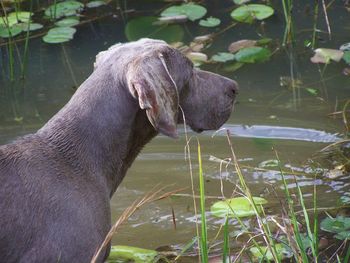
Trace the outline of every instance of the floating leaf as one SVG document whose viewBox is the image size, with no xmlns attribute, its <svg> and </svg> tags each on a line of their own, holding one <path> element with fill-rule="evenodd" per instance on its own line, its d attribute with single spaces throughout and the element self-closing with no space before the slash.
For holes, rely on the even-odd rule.
<svg viewBox="0 0 350 263">
<path fill-rule="evenodd" d="M 0 17 L 0 26 L 2 26 L 6 27 L 7 25 L 11 27 L 13 25 L 18 23 L 17 19 L 16 18 L 12 18 Z"/>
<path fill-rule="evenodd" d="M 1 25 L 0 26 L 0 37 L 6 38 L 13 37 L 21 33 L 22 32 L 22 28 L 18 25 L 14 25 L 8 28 L 8 27 Z"/>
<path fill-rule="evenodd" d="M 68 1 L 60 2 L 52 5 L 48 7 L 45 11 L 45 15 L 49 17 L 58 19 L 59 18 L 66 16 L 70 16 L 75 15 L 83 10 L 84 5 L 81 3 L 77 1 L 71 0 Z"/>
<path fill-rule="evenodd" d="M 85 5 L 89 8 L 95 8 L 99 7 L 103 5 L 106 5 L 106 2 L 105 1 L 97 0 L 96 0 L 94 1 L 89 2 Z"/>
<path fill-rule="evenodd" d="M 124 260 L 131 261 L 137 263 L 151 263 L 156 262 L 156 257 L 158 256 L 158 252 L 154 250 L 152 250 L 140 248 L 128 246 L 112 246 L 111 249 L 108 259 L 108 263 L 109 261 Z"/>
<path fill-rule="evenodd" d="M 215 203 L 211 206 L 211 212 L 214 216 L 219 217 L 224 217 L 228 216 L 233 217 L 244 217 L 251 216 L 255 214 L 253 207 L 250 202 L 246 197 L 239 197 L 235 198 L 229 199 L 223 201 L 219 201 Z M 257 197 L 253 197 L 254 202 L 258 209 L 258 213 L 261 210 L 260 206 L 267 203 L 267 200 L 263 198 Z"/>
<path fill-rule="evenodd" d="M 261 47 L 249 47 L 239 50 L 235 55 L 236 59 L 238 62 L 249 63 L 263 62 L 269 60 L 271 53 L 269 49 Z"/>
<path fill-rule="evenodd" d="M 249 40 L 243 39 L 245 40 L 241 40 L 231 43 L 228 48 L 228 49 L 231 53 L 235 53 L 241 49 L 248 47 L 251 47 L 256 46 L 257 42 L 258 41 L 253 40 Z"/>
<path fill-rule="evenodd" d="M 227 52 L 220 52 L 218 53 L 211 58 L 211 60 L 215 61 L 216 62 L 224 62 L 231 61 L 235 59 L 235 55 L 232 54 Z"/>
<path fill-rule="evenodd" d="M 19 11 L 17 12 L 13 12 L 8 15 L 8 19 L 13 20 L 11 19 L 16 19 L 16 21 L 21 22 L 28 22 L 30 21 L 31 13 L 26 11 Z"/>
<path fill-rule="evenodd" d="M 161 14 L 161 16 L 166 17 L 176 16 L 181 15 L 185 15 L 192 21 L 194 21 L 201 18 L 205 15 L 207 11 L 205 7 L 192 3 L 185 3 L 181 5 L 172 6 L 164 10 Z"/>
<path fill-rule="evenodd" d="M 56 27 L 51 29 L 50 29 L 47 34 L 43 37 L 43 41 L 47 43 L 61 43 L 66 42 L 72 39 L 76 31 L 76 29 L 75 28 L 67 27 Z"/>
<path fill-rule="evenodd" d="M 342 51 L 350 51 L 350 43 L 346 43 L 342 45 L 341 45 L 339 49 Z"/>
<path fill-rule="evenodd" d="M 214 17 L 210 17 L 204 20 L 203 19 L 199 21 L 199 25 L 206 27 L 213 27 L 217 26 L 221 23 L 220 19 Z"/>
<path fill-rule="evenodd" d="M 261 168 L 267 168 L 278 167 L 279 165 L 279 161 L 275 159 L 269 159 L 271 160 L 267 160 L 260 163 L 259 166 Z"/>
<path fill-rule="evenodd" d="M 318 90 L 313 88 L 305 88 L 307 92 L 309 92 L 311 94 L 316 96 L 318 94 Z"/>
<path fill-rule="evenodd" d="M 251 0 L 233 0 L 234 3 L 238 5 L 241 5 L 250 1 Z"/>
<path fill-rule="evenodd" d="M 328 232 L 335 233 L 335 238 L 343 240 L 348 239 L 350 239 L 350 217 L 336 216 L 338 217 L 334 218 L 328 217 L 323 220 L 320 225 L 321 229 Z"/>
<path fill-rule="evenodd" d="M 260 246 L 259 248 L 257 247 L 253 247 L 249 249 L 252 254 L 255 258 L 260 260 L 264 259 L 268 261 L 274 261 L 274 257 L 272 253 L 268 247 L 266 246 Z M 291 250 L 286 246 L 282 244 L 275 244 L 274 247 L 276 251 L 276 252 L 280 258 L 280 259 L 289 258 L 293 255 Z"/>
<path fill-rule="evenodd" d="M 56 22 L 55 25 L 61 27 L 71 27 L 76 25 L 79 24 L 79 19 L 76 17 L 68 17 Z"/>
<path fill-rule="evenodd" d="M 196 62 L 201 63 L 206 62 L 208 59 L 207 55 L 203 53 L 199 52 L 190 52 L 185 55 L 193 62 Z"/>
<path fill-rule="evenodd" d="M 29 28 L 29 31 L 33 31 L 38 30 L 44 27 L 42 26 L 44 25 L 37 23 L 29 23 L 31 24 L 25 23 L 21 23 L 17 25 L 23 30 L 21 31 L 27 31 Z"/>
<path fill-rule="evenodd" d="M 350 51 L 344 51 L 343 59 L 346 63 L 350 65 Z"/>
<path fill-rule="evenodd" d="M 267 18 L 273 15 L 274 11 L 273 8 L 270 7 L 266 5 L 258 4 L 249 4 L 247 5 L 241 6 L 232 11 L 231 16 L 234 19 L 240 22 L 251 23 L 256 19 L 258 20 L 262 20 Z"/>
<path fill-rule="evenodd" d="M 154 22 L 158 21 L 157 17 L 145 16 L 144 17 L 140 17 L 130 20 L 127 24 L 125 28 L 125 32 L 126 36 L 129 41 L 134 41 L 139 39 L 143 37 L 147 37 L 164 40 L 169 43 L 180 42 L 184 35 L 184 32 L 180 25 L 170 25 L 166 26 L 162 25 L 155 25 Z"/>
<path fill-rule="evenodd" d="M 324 48 L 319 48 L 314 51 L 315 53 L 311 60 L 312 63 L 322 63 L 326 64 L 330 63 L 331 60 L 338 62 L 341 60 L 344 54 L 344 52 L 340 50 Z"/>
<path fill-rule="evenodd" d="M 233 62 L 226 64 L 223 68 L 224 71 L 229 72 L 233 72 L 237 70 L 242 67 L 245 63 L 237 62 L 235 62 L 231 63 Z"/>
</svg>

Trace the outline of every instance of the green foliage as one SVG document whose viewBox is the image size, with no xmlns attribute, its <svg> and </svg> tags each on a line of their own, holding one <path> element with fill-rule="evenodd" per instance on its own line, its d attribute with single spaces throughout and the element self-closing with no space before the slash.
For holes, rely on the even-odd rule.
<svg viewBox="0 0 350 263">
<path fill-rule="evenodd" d="M 343 56 L 343 60 L 349 65 L 350 65 L 350 51 L 345 51 Z"/>
<path fill-rule="evenodd" d="M 234 217 L 246 217 L 255 215 L 255 211 L 253 205 L 249 199 L 245 197 L 235 197 L 237 198 L 233 198 L 222 201 L 219 201 L 215 203 L 211 206 L 211 212 L 214 216 L 219 217 L 227 217 L 225 216 Z M 261 209 L 261 205 L 266 204 L 267 200 L 263 198 L 259 197 L 253 197 L 253 200 L 260 213 Z"/>
<path fill-rule="evenodd" d="M 48 17 L 57 19 L 62 17 L 75 15 L 83 10 L 84 4 L 77 1 L 71 0 L 67 0 L 69 1 L 60 2 L 52 5 L 48 7 L 45 11 L 45 15 Z"/>
<path fill-rule="evenodd" d="M 86 7 L 90 8 L 94 8 L 99 7 L 103 5 L 106 5 L 106 2 L 104 1 L 99 0 L 95 0 L 95 1 L 88 2 L 86 5 Z"/>
<path fill-rule="evenodd" d="M 107 262 L 113 262 L 117 260 L 124 260 L 131 261 L 137 263 L 153 263 L 158 255 L 158 251 L 140 248 L 128 246 L 112 246 L 111 249 Z"/>
<path fill-rule="evenodd" d="M 61 20 L 56 22 L 55 25 L 59 27 L 71 27 L 76 25 L 79 24 L 79 18 L 77 17 L 68 17 L 66 18 L 65 18 Z"/>
<path fill-rule="evenodd" d="M 239 22 L 250 23 L 252 23 L 255 19 L 259 20 L 263 20 L 273 15 L 274 13 L 274 9 L 266 5 L 258 4 L 247 4 L 249 5 L 244 5 L 239 7 L 232 11 L 231 16 L 231 17 Z"/>
<path fill-rule="evenodd" d="M 47 43 L 53 44 L 66 42 L 72 39 L 76 31 L 76 29 L 75 28 L 67 27 L 56 27 L 51 29 L 50 29 L 47 34 L 43 37 L 43 41 Z"/>
<path fill-rule="evenodd" d="M 350 217 L 338 216 L 335 218 L 327 217 L 321 222 L 320 226 L 322 230 L 336 234 L 335 237 L 342 240 L 346 239 L 350 239 Z"/>
<path fill-rule="evenodd" d="M 273 261 L 274 259 L 274 257 L 270 249 L 266 246 L 262 246 L 258 247 L 253 247 L 248 250 L 252 253 L 253 257 L 261 261 L 261 260 L 266 261 Z M 291 251 L 288 247 L 283 244 L 277 243 L 279 244 L 275 244 L 275 250 L 277 253 L 280 259 L 290 258 L 292 256 L 292 252 Z"/>
<path fill-rule="evenodd" d="M 199 25 L 206 27 L 215 27 L 219 25 L 220 25 L 221 22 L 220 19 L 214 17 L 210 17 L 204 20 L 203 19 L 199 21 Z"/>
<path fill-rule="evenodd" d="M 232 54 L 227 52 L 219 52 L 219 53 L 213 56 L 212 59 L 213 61 L 218 62 L 224 62 L 231 61 L 235 59 L 235 55 Z"/>
<path fill-rule="evenodd" d="M 161 14 L 161 16 L 166 17 L 185 15 L 187 16 L 189 20 L 193 21 L 197 20 L 201 18 L 205 15 L 207 11 L 205 7 L 192 3 L 185 3 L 181 5 L 172 6 L 164 10 Z"/>
<path fill-rule="evenodd" d="M 147 37 L 164 40 L 169 43 L 176 42 L 180 41 L 184 36 L 184 32 L 180 25 L 167 25 L 169 26 L 155 24 L 156 21 L 158 21 L 157 17 L 147 16 L 143 16 L 130 20 L 127 24 L 125 28 L 125 32 L 126 36 L 129 41 L 134 41 L 139 39 L 143 37 Z"/>
<path fill-rule="evenodd" d="M 249 63 L 265 62 L 266 61 L 270 59 L 271 55 L 272 55 L 270 50 L 266 48 L 262 47 L 248 47 L 240 50 L 235 54 L 235 57 L 238 62 Z"/>
</svg>

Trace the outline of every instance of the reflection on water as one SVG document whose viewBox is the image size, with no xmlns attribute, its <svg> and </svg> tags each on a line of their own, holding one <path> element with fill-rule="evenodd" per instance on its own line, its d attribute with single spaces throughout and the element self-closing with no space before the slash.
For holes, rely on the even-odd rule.
<svg viewBox="0 0 350 263">
<path fill-rule="evenodd" d="M 349 97 L 350 78 L 341 74 L 344 64 L 329 64 L 321 77 L 319 67 L 310 63 L 311 50 L 304 48 L 302 44 L 310 35 L 309 30 L 312 26 L 312 19 L 304 14 L 305 1 L 295 1 L 295 12 L 300 14 L 294 28 L 301 29 L 295 50 L 289 51 L 277 50 L 270 61 L 263 64 L 247 65 L 235 72 L 228 72 L 216 65 L 209 65 L 204 68 L 227 76 L 238 81 L 241 87 L 235 112 L 224 127 L 230 131 L 237 156 L 242 162 L 245 179 L 255 195 L 264 194 L 268 200 L 272 212 L 279 212 L 280 205 L 273 194 L 266 194 L 272 185 L 280 195 L 281 177 L 277 170 L 257 171 L 250 167 L 256 167 L 263 161 L 276 158 L 271 148 L 277 149 L 283 162 L 287 163 L 284 167 L 303 174 L 285 174 L 289 187 L 294 188 L 296 177 L 305 194 L 312 193 L 316 184 L 321 206 L 332 206 L 336 204 L 340 194 L 349 191 L 349 178 L 343 177 L 332 180 L 323 178 L 321 172 L 315 179 L 314 170 L 307 171 L 306 160 L 328 143 L 336 142 L 340 139 L 344 130 L 340 119 L 326 117 L 328 113 L 338 110 L 339 101 Z M 126 21 L 113 17 L 107 17 L 96 22 L 81 26 L 73 41 L 63 45 L 51 46 L 43 43 L 38 39 L 31 40 L 28 62 L 28 74 L 25 80 L 11 83 L 4 79 L 3 68 L 0 75 L 0 143 L 9 142 L 15 138 L 35 131 L 67 102 L 74 91 L 75 82 L 80 83 L 90 74 L 95 56 L 98 52 L 117 42 L 125 42 L 124 27 Z M 113 220 L 129 205 L 159 184 L 164 185 L 173 185 L 171 189 L 187 187 L 184 193 L 191 194 L 190 181 L 185 152 L 184 129 L 180 127 L 181 138 L 175 141 L 160 135 L 145 147 L 112 200 L 112 212 Z M 159 201 L 141 208 L 122 229 L 114 239 L 114 243 L 152 248 L 171 243 L 186 243 L 196 234 L 194 223 L 196 218 L 193 207 L 193 200 L 189 197 L 181 196 Z M 227 144 L 226 131 L 208 132 L 198 135 L 190 132 L 194 173 L 197 174 L 196 157 L 196 140 L 191 136 L 198 136 L 202 147 L 207 196 L 221 197 L 220 180 L 224 182 L 224 194 L 230 197 L 238 179 L 231 166 L 223 167 L 220 174 L 220 163 L 209 161 L 211 154 L 221 160 L 230 157 L 230 150 Z M 218 38 L 206 52 L 210 56 L 218 52 L 226 51 L 229 44 L 240 39 L 258 39 L 262 36 L 281 40 L 284 31 L 283 16 L 280 12 L 263 25 L 257 24 L 232 27 Z M 349 29 L 340 28 L 348 22 L 348 15 L 342 5 L 335 3 L 327 10 L 332 25 L 337 25 L 332 28 L 333 41 L 319 42 L 321 46 L 336 48 L 348 41 Z M 291 68 L 289 57 L 291 51 L 294 57 L 293 69 L 297 78 L 309 88 L 316 88 L 320 93 L 316 96 L 300 89 L 296 101 L 291 90 L 280 86 L 281 77 L 290 76 Z M 231 22 L 227 12 L 232 9 L 232 1 L 223 1 L 214 5 L 214 1 L 203 1 L 209 8 L 209 14 L 222 18 L 222 28 Z M 165 5 L 159 2 L 153 7 L 149 2 L 135 1 L 128 1 L 128 8 L 138 10 L 143 14 L 149 14 Z M 215 29 L 198 28 L 197 24 L 189 22 L 186 26 L 186 43 L 195 36 L 215 32 Z M 208 215 L 211 231 L 219 228 L 220 222 Z M 174 230 L 172 210 L 178 223 Z M 305 200 L 307 204 L 312 203 L 312 197 L 307 195 Z M 207 203 L 208 207 L 214 200 L 208 199 Z M 20 52 L 24 46 L 18 45 Z M 138 16 L 139 12 L 128 17 Z M 276 6 L 278 1 L 272 1 Z"/>
</svg>

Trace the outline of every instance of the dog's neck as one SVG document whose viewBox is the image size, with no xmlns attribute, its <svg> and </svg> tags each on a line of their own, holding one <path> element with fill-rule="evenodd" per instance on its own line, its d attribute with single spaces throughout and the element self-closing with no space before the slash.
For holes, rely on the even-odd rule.
<svg viewBox="0 0 350 263">
<path fill-rule="evenodd" d="M 130 166 L 143 146 L 153 138 L 157 133 L 148 120 L 145 112 L 140 109 L 137 101 L 131 95 L 122 80 L 115 79 L 111 76 L 101 76 L 101 74 L 108 74 L 101 71 L 95 71 L 80 87 L 70 100 L 38 133 L 42 137 L 61 152 L 67 163 L 73 165 L 77 175 L 84 176 L 91 176 L 94 182 L 104 185 L 111 197 Z"/>
</svg>

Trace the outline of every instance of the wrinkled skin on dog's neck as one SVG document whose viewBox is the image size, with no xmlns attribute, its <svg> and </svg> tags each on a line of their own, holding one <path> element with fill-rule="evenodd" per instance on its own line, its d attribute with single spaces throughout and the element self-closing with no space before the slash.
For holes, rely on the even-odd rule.
<svg viewBox="0 0 350 263">
<path fill-rule="evenodd" d="M 39 136 L 48 141 L 50 145 L 59 149 L 63 156 L 74 168 L 84 170 L 84 176 L 90 177 L 98 184 L 103 184 L 108 190 L 110 198 L 122 180 L 137 155 L 144 145 L 157 135 L 157 132 L 148 120 L 145 111 L 140 109 L 136 100 L 132 97 L 124 83 L 113 83 L 117 80 L 111 76 L 98 76 L 102 74 L 112 74 L 101 70 L 96 70 L 81 86 L 66 106 L 38 132 Z M 99 80 L 109 80 L 103 82 Z M 119 87 L 112 89 L 109 87 Z M 95 92 L 90 91 L 95 88 Z"/>
</svg>

